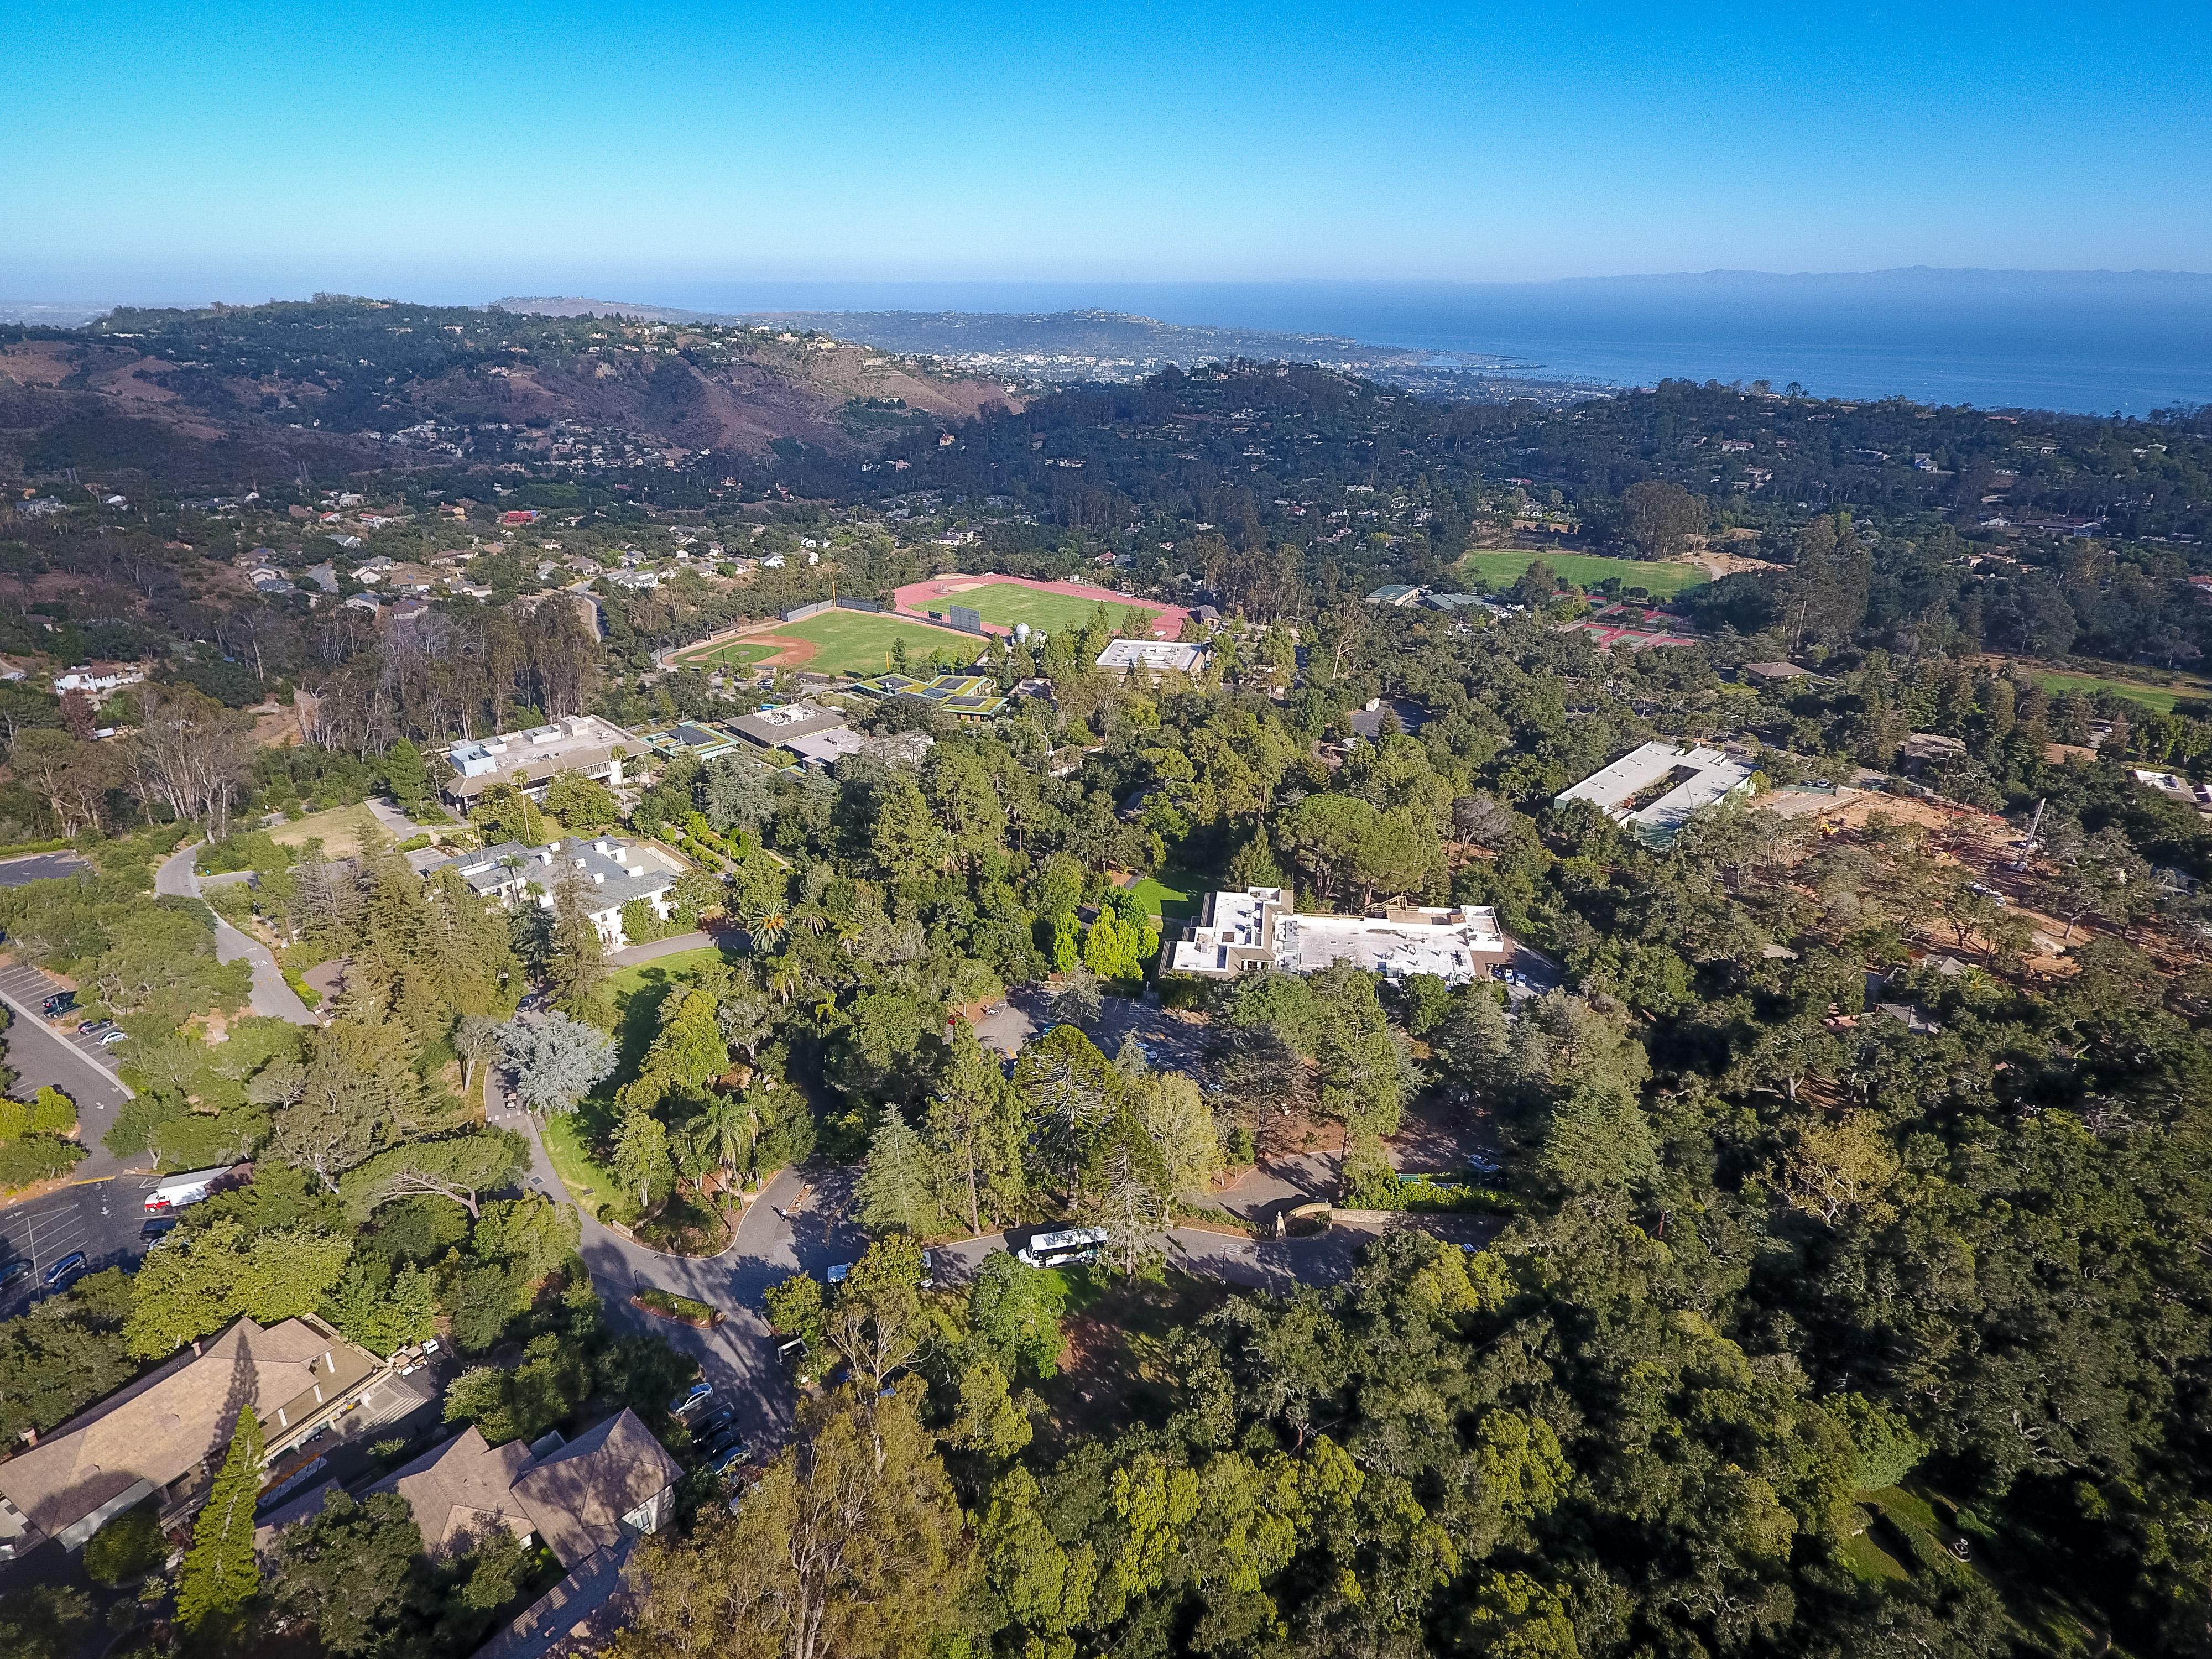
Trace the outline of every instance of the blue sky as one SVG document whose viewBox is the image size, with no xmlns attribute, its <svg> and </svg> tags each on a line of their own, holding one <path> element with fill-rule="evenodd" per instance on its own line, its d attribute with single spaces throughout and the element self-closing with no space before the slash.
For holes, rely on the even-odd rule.
<svg viewBox="0 0 2212 1659">
<path fill-rule="evenodd" d="M 0 298 L 248 299 L 328 287 L 447 299 L 702 279 L 1486 280 L 1706 269 L 1863 270 L 1905 264 L 2212 270 L 2212 39 L 2200 7 L 1087 5 L 392 4 L 31 4 L 0 0 L 0 154 L 8 157 Z"/>
</svg>

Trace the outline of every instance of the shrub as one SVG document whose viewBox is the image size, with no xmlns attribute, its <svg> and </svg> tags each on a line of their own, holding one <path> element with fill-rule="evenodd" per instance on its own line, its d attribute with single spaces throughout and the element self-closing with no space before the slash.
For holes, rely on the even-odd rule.
<svg viewBox="0 0 2212 1659">
<path fill-rule="evenodd" d="M 88 1155 L 85 1148 L 52 1135 L 26 1135 L 0 1147 L 0 1190 L 13 1191 L 65 1173 Z"/>
<path fill-rule="evenodd" d="M 141 1577 L 160 1566 L 167 1554 L 167 1542 L 152 1510 L 142 1505 L 110 1520 L 95 1533 L 84 1548 L 83 1563 L 87 1574 L 98 1583 L 116 1586 Z"/>
<path fill-rule="evenodd" d="M 645 1288 L 635 1292 L 631 1298 L 634 1304 L 650 1313 L 702 1328 L 710 1327 L 718 1322 L 720 1316 L 708 1304 L 657 1288 Z"/>
</svg>

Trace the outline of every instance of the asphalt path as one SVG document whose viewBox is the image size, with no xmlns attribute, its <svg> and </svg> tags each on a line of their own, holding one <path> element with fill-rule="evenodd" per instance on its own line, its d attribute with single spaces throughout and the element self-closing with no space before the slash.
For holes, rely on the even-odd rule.
<svg viewBox="0 0 2212 1659">
<path fill-rule="evenodd" d="M 255 1014 L 278 1018 L 302 1026 L 320 1024 L 283 978 L 271 951 L 216 916 L 216 927 L 218 960 L 228 962 L 245 957 L 253 970 L 250 1007 Z M 157 894 L 202 897 L 200 878 L 194 869 L 198 844 L 175 853 L 158 868 L 155 884 Z"/>
</svg>

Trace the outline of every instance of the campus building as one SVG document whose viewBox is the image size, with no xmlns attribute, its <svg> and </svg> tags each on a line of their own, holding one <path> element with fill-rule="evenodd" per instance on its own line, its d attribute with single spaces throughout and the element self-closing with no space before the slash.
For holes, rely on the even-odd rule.
<svg viewBox="0 0 2212 1659">
<path fill-rule="evenodd" d="M 453 869 L 478 897 L 495 899 L 510 910 L 529 902 L 551 909 L 555 892 L 568 872 L 574 871 L 584 893 L 586 910 L 608 948 L 620 948 L 627 942 L 622 921 L 622 908 L 633 902 L 646 902 L 658 918 L 665 921 L 672 912 L 668 896 L 679 872 L 666 855 L 613 836 L 573 838 L 533 848 L 510 841 L 431 865 L 422 872 L 426 878 L 439 869 Z"/>
<path fill-rule="evenodd" d="M 389 1368 L 316 1317 L 302 1316 L 265 1328 L 243 1316 L 216 1340 L 198 1344 L 0 1465 L 0 1559 L 13 1559 L 49 1536 L 74 1551 L 108 1520 L 151 1498 L 164 1527 L 173 1527 L 198 1508 L 225 1454 L 241 1406 L 250 1406 L 263 1424 L 266 1462 L 275 1465 L 354 1404 Z"/>
<path fill-rule="evenodd" d="M 1118 639 L 1109 641 L 1095 659 L 1097 665 L 1110 672 L 1124 672 L 1135 668 L 1155 675 L 1172 672 L 1195 674 L 1203 665 L 1208 654 L 1204 646 L 1159 640 Z"/>
<path fill-rule="evenodd" d="M 517 785 L 534 799 L 541 799 L 550 779 L 562 772 L 574 772 L 612 788 L 622 787 L 623 759 L 637 753 L 643 744 L 632 733 L 598 716 L 580 714 L 525 731 L 458 742 L 437 751 L 450 765 L 453 775 L 443 785 L 447 799 L 465 812 L 485 790 L 500 784 Z"/>
<path fill-rule="evenodd" d="M 1653 742 L 1644 744 L 1556 796 L 1555 805 L 1583 799 L 1597 806 L 1606 817 L 1652 846 L 1669 845 L 1688 819 L 1731 797 L 1750 793 L 1754 769 L 1751 763 L 1714 749 Z"/>
<path fill-rule="evenodd" d="M 1164 947 L 1166 970 L 1223 978 L 1267 969 L 1306 975 L 1342 961 L 1396 981 L 1409 975 L 1429 974 L 1454 985 L 1468 982 L 1508 960 L 1510 948 L 1491 908 L 1387 906 L 1360 915 L 1297 914 L 1286 890 L 1257 886 L 1241 891 L 1215 891 L 1206 896 L 1200 921 Z"/>
</svg>

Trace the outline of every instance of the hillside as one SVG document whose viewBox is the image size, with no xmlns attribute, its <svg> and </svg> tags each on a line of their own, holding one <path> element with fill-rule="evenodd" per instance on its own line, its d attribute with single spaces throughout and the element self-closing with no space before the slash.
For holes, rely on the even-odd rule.
<svg viewBox="0 0 2212 1659">
<path fill-rule="evenodd" d="M 945 311 L 825 311 L 703 313 L 647 305 L 580 298 L 507 298 L 495 308 L 534 316 L 571 318 L 596 315 L 676 324 L 708 324 L 812 331 L 940 364 L 955 371 L 1035 386 L 1137 382 L 1160 370 L 1241 360 L 1310 364 L 1339 369 L 1435 398 L 1480 403 L 1531 401 L 1556 405 L 1614 389 L 1599 383 L 1535 374 L 1506 358 L 1374 344 L 1334 334 L 1181 325 L 1139 315 L 1093 309 L 1047 313 L 975 313 Z"/>
<path fill-rule="evenodd" d="M 973 416 L 988 402 L 1018 404 L 1000 383 L 934 372 L 863 345 L 782 329 L 543 317 L 321 296 L 312 301 L 189 312 L 118 310 L 82 329 L 0 326 L 0 473 L 50 472 L 69 465 L 131 466 L 180 482 L 230 480 L 322 459 L 498 465 L 551 457 L 556 444 L 640 465 L 679 465 L 702 455 L 866 454 L 902 428 Z"/>
</svg>

